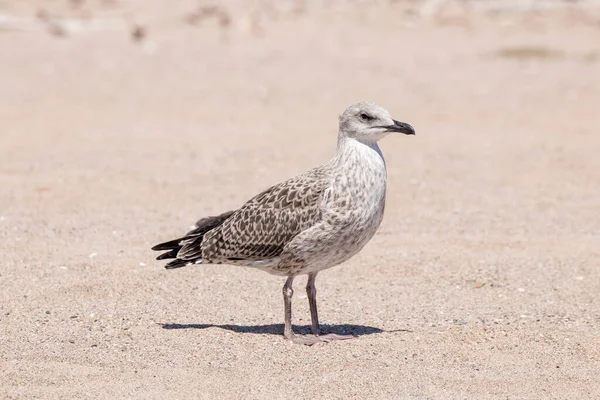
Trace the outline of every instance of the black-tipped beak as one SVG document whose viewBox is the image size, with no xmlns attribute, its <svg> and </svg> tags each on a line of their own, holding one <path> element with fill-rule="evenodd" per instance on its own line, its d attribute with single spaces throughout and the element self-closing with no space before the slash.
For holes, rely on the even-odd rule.
<svg viewBox="0 0 600 400">
<path fill-rule="evenodd" d="M 414 129 L 410 124 L 394 120 L 394 124 L 389 126 L 386 126 L 387 130 L 391 132 L 396 132 L 403 133 L 407 135 L 415 135 L 415 131 Z"/>
</svg>

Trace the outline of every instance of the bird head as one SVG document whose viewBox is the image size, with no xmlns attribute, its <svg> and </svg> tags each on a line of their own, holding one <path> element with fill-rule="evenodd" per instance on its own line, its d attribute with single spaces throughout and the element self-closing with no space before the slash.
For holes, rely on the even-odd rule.
<svg viewBox="0 0 600 400">
<path fill-rule="evenodd" d="M 374 143 L 391 133 L 395 132 L 410 135 L 414 135 L 416 130 L 410 125 L 393 119 L 387 110 L 373 102 L 367 101 L 363 101 L 352 105 L 346 109 L 340 117 L 339 128 L 340 136 L 351 138 L 367 143 Z"/>
</svg>

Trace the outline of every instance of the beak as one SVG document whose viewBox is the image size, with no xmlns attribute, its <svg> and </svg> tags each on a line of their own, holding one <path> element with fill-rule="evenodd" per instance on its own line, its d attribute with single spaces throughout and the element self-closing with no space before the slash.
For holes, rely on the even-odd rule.
<svg viewBox="0 0 600 400">
<path fill-rule="evenodd" d="M 386 130 L 390 132 L 396 132 L 403 133 L 407 135 L 415 135 L 415 131 L 414 129 L 410 124 L 394 120 L 393 119 L 394 123 L 393 125 L 385 126 Z"/>
</svg>

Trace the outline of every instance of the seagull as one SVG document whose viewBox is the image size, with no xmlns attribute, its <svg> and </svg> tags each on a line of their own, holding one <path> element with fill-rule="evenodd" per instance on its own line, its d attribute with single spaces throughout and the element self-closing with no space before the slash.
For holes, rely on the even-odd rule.
<svg viewBox="0 0 600 400">
<path fill-rule="evenodd" d="M 337 151 L 329 162 L 269 188 L 252 198 L 239 209 L 201 219 L 196 223 L 195 228 L 182 237 L 154 246 L 151 250 L 164 251 L 156 260 L 173 259 L 164 268 L 172 269 L 199 264 L 228 264 L 250 267 L 287 278 L 283 287 L 284 309 L 284 338 L 293 342 L 308 345 L 335 340 L 352 339 L 353 335 L 321 334 L 317 309 L 315 279 L 319 272 L 343 263 L 359 252 L 374 235 L 383 219 L 386 190 L 386 163 L 377 141 L 392 133 L 415 135 L 412 125 L 394 120 L 386 109 L 370 101 L 362 101 L 347 108 L 339 118 Z M 294 333 L 291 321 L 294 277 L 307 274 L 308 278 L 306 288 L 311 317 L 311 334 L 303 335 Z"/>
</svg>

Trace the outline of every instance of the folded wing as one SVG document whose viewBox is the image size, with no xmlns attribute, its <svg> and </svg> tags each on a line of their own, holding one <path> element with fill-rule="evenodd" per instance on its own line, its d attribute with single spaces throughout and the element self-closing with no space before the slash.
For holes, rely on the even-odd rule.
<svg viewBox="0 0 600 400">
<path fill-rule="evenodd" d="M 320 202 L 326 183 L 325 177 L 321 176 L 319 172 L 314 170 L 309 173 L 289 180 L 274 186 L 254 197 L 216 228 L 205 234 L 200 243 L 196 239 L 184 244 L 177 257 L 186 259 L 200 257 L 210 262 L 226 262 L 230 260 L 263 260 L 273 258 L 281 254 L 285 246 L 299 233 L 315 224 L 321 219 Z"/>
</svg>

